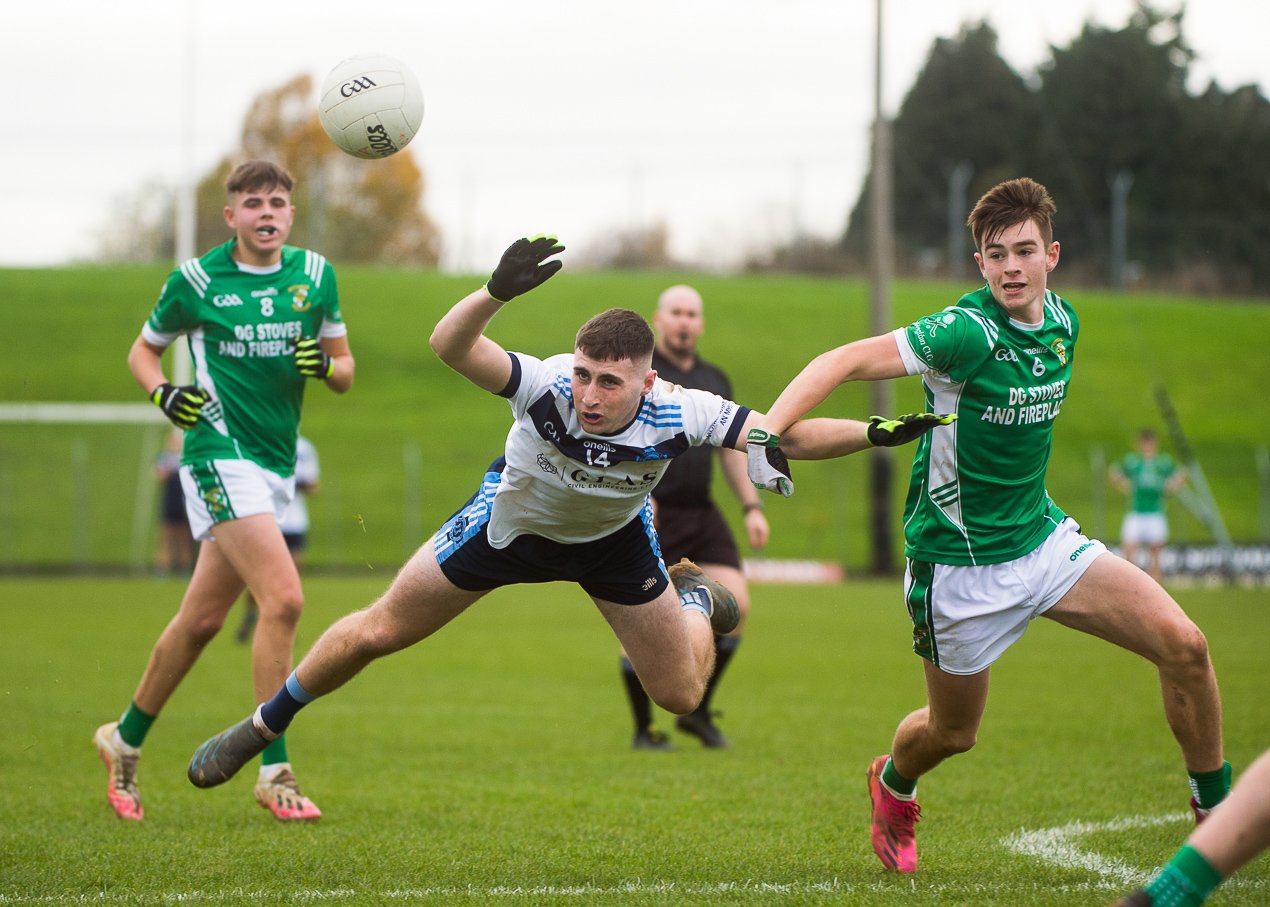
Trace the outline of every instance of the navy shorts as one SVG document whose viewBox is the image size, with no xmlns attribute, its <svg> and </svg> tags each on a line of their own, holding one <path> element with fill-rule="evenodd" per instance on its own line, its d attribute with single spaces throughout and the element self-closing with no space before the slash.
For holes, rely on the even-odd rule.
<svg viewBox="0 0 1270 907">
<path fill-rule="evenodd" d="M 468 591 L 487 591 L 505 585 L 559 581 L 577 582 L 592 597 L 623 605 L 638 605 L 654 600 L 668 587 L 669 581 L 648 501 L 635 519 L 609 535 L 594 541 L 568 544 L 532 535 L 520 535 L 500 550 L 490 546 L 487 531 L 494 496 L 506 461 L 501 457 L 490 465 L 478 492 L 439 529 L 433 539 L 439 568 L 452 584 Z"/>
</svg>

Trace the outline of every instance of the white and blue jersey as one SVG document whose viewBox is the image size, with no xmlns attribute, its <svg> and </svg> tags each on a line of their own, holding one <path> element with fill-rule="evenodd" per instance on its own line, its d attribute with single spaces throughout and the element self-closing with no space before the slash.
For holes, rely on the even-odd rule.
<svg viewBox="0 0 1270 907">
<path fill-rule="evenodd" d="M 580 426 L 571 393 L 572 353 L 545 360 L 511 352 L 512 376 L 500 394 L 509 400 L 515 419 L 505 444 L 505 465 L 496 486 L 485 488 L 466 510 L 467 526 L 458 534 L 450 524 L 435 538 L 438 560 L 445 560 L 445 547 L 457 544 L 485 523 L 490 546 L 503 549 L 519 536 L 529 534 L 565 544 L 592 542 L 614 533 L 636 518 L 673 458 L 698 445 L 734 446 L 750 410 L 709 392 L 684 388 L 659 380 L 642 400 L 635 420 L 617 435 L 593 435 Z"/>
</svg>

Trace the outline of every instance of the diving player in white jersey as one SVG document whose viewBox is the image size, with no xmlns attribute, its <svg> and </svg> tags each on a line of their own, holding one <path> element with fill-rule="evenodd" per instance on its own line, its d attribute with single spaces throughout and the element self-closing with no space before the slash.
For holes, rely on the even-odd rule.
<svg viewBox="0 0 1270 907">
<path fill-rule="evenodd" d="M 642 315 L 614 308 L 592 318 L 577 334 L 572 356 L 545 361 L 506 350 L 484 333 L 505 302 L 540 285 L 562 267 L 555 236 L 519 240 L 507 249 L 487 284 L 458 302 L 437 324 L 429 342 L 436 355 L 478 387 L 509 401 L 514 419 L 503 455 L 489 467 L 476 494 L 405 564 L 386 593 L 370 607 L 341 618 L 322 635 L 279 691 L 252 715 L 201 745 L 190 760 L 189 777 L 197 787 L 220 785 L 280 733 L 303 705 L 340 687 L 372 661 L 427 638 L 494 588 L 511 584 L 563 580 L 576 582 L 587 592 L 616 635 L 652 699 L 668 711 L 685 715 L 698 705 L 713 667 L 715 633 L 728 633 L 740 618 L 733 596 L 687 561 L 666 570 L 653 525 L 649 496 L 672 458 L 701 444 L 746 449 L 746 430 L 759 415 L 717 395 L 660 382 L 651 366 L 654 336 Z M 907 421 L 814 419 L 790 428 L 784 449 L 796 458 L 825 458 L 912 440 L 943 420 L 924 413 Z"/>
</svg>

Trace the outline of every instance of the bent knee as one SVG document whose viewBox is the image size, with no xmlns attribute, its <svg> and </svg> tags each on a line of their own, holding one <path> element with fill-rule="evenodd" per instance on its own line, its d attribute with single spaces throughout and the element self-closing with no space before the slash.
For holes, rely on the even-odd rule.
<svg viewBox="0 0 1270 907">
<path fill-rule="evenodd" d="M 304 606 L 303 594 L 298 589 L 271 596 L 257 597 L 261 619 L 282 624 L 288 627 L 294 628 L 298 625 Z"/>
<path fill-rule="evenodd" d="M 1184 670 L 1207 670 L 1210 666 L 1210 659 L 1208 643 L 1202 631 L 1193 623 L 1187 621 L 1172 628 L 1162 639 L 1161 644 L 1163 653 L 1161 665 Z"/>
<path fill-rule="evenodd" d="M 198 647 L 202 647 L 209 643 L 217 634 L 223 626 L 226 617 L 222 615 L 209 615 L 190 621 L 184 622 L 184 630 L 191 642 Z"/>
<path fill-rule="evenodd" d="M 661 708 L 676 715 L 685 715 L 694 711 L 699 705 L 704 694 L 704 685 L 699 685 L 694 688 L 670 688 L 656 691 L 648 690 L 650 699 Z"/>
<path fill-rule="evenodd" d="M 940 746 L 946 755 L 962 754 L 972 749 L 977 744 L 977 733 L 975 728 L 937 728 L 937 739 Z"/>
</svg>

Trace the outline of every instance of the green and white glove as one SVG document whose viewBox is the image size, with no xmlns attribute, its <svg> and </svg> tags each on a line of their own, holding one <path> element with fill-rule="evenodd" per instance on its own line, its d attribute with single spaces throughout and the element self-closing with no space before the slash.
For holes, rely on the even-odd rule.
<svg viewBox="0 0 1270 907">
<path fill-rule="evenodd" d="M 896 419 L 887 419 L 876 415 L 869 418 L 866 433 L 867 439 L 874 447 L 895 447 L 911 442 L 935 427 L 950 424 L 958 418 L 956 414 L 919 413 L 902 415 Z"/>
<path fill-rule="evenodd" d="M 150 398 L 176 427 L 186 431 L 197 423 L 201 409 L 211 399 L 207 392 L 195 385 L 178 386 L 165 382 L 157 387 L 151 394 Z"/>
<path fill-rule="evenodd" d="M 535 237 L 518 239 L 504 252 L 498 265 L 485 285 L 485 289 L 494 300 L 504 303 L 539 286 L 562 268 L 563 262 L 559 260 L 545 261 L 549 257 L 565 250 L 555 235 L 540 235 Z"/>
<path fill-rule="evenodd" d="M 794 490 L 789 464 L 785 454 L 779 447 L 780 437 L 763 429 L 754 428 L 747 433 L 747 471 L 750 481 L 756 488 L 773 492 L 788 497 L 792 495 Z"/>
<path fill-rule="evenodd" d="M 295 343 L 295 363 L 298 371 L 305 376 L 324 380 L 332 376 L 334 367 L 333 360 L 321 347 L 320 342 L 317 338 L 302 338 Z"/>
</svg>

